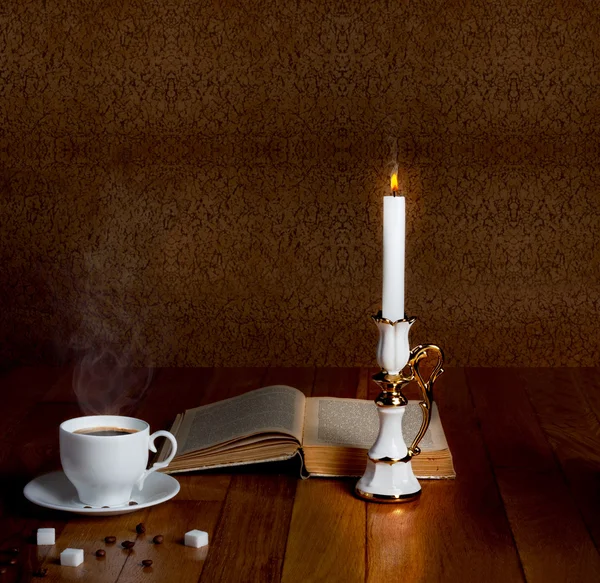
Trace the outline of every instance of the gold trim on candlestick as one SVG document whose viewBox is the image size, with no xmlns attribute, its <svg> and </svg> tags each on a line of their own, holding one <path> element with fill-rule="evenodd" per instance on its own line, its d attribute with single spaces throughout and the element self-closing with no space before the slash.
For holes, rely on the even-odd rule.
<svg viewBox="0 0 600 583">
<path fill-rule="evenodd" d="M 391 458 L 389 457 L 375 458 L 368 456 L 371 461 L 375 463 L 385 463 L 389 465 L 393 465 L 397 463 L 405 463 L 411 461 L 412 456 L 408 453 L 405 457 L 401 458 Z"/>
<path fill-rule="evenodd" d="M 382 407 L 392 407 L 405 406 L 408 402 L 402 391 L 402 387 L 406 384 L 412 381 L 414 377 L 411 370 L 410 376 L 405 376 L 401 374 L 397 375 L 389 375 L 386 371 L 381 371 L 372 377 L 374 382 L 380 386 L 381 391 L 375 401 L 377 406 Z"/>
<path fill-rule="evenodd" d="M 418 385 L 421 390 L 423 400 L 419 404 L 423 413 L 423 419 L 419 431 L 408 449 L 408 455 L 412 457 L 421 453 L 418 444 L 424 436 L 430 423 L 431 411 L 431 406 L 433 399 L 433 385 L 436 379 L 444 372 L 442 367 L 444 360 L 444 356 L 442 350 L 438 346 L 430 344 L 416 346 L 411 353 L 411 358 L 409 362 L 410 367 L 413 372 Z M 421 373 L 420 366 L 421 361 L 430 353 L 436 354 L 437 360 L 427 382 L 423 377 Z"/>
<path fill-rule="evenodd" d="M 414 493 L 402 495 L 388 495 L 365 492 L 356 487 L 355 491 L 356 495 L 370 502 L 387 503 L 402 503 L 411 502 L 419 498 L 421 494 L 421 490 Z"/>
<path fill-rule="evenodd" d="M 395 321 L 390 320 L 382 316 L 382 311 L 380 310 L 375 316 L 371 316 L 372 320 L 376 323 L 380 323 L 389 324 L 393 326 L 398 323 L 406 322 L 412 325 L 416 321 L 417 317 L 405 317 L 404 319 L 400 319 Z"/>
</svg>

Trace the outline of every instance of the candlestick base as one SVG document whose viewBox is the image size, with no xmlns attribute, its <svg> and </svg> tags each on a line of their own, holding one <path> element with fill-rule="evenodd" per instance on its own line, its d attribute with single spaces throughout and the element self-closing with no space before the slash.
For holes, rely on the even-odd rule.
<svg viewBox="0 0 600 583">
<path fill-rule="evenodd" d="M 368 454 L 367 467 L 363 476 L 356 485 L 356 494 L 360 497 L 369 501 L 386 502 L 407 502 L 415 499 L 421 494 L 421 488 L 412 470 L 411 458 L 402 436 L 402 419 L 406 409 L 406 404 L 400 405 L 379 405 L 380 427 L 380 433 L 378 439 Z"/>
<path fill-rule="evenodd" d="M 440 348 L 434 345 L 428 344 L 418 346 L 410 351 L 407 366 L 395 374 L 390 374 L 384 368 L 372 378 L 382 389 L 375 402 L 378 408 L 380 427 L 378 437 L 368 453 L 367 467 L 365 473 L 356 485 L 355 492 L 357 496 L 370 502 L 401 503 L 417 499 L 421 493 L 421 487 L 413 472 L 411 462 L 412 458 L 420 453 L 419 443 L 425 434 L 429 425 L 433 398 L 433 386 L 435 381 L 443 371 L 443 354 Z M 408 401 L 403 393 L 403 387 L 412 381 L 416 381 L 422 393 L 422 399 L 419 403 L 423 414 L 422 425 L 409 448 L 404 441 L 402 430 L 402 422 Z M 392 322 L 385 322 L 378 318 L 376 322 L 380 331 L 380 344 L 378 350 L 378 357 L 386 352 L 383 344 L 394 336 L 390 331 L 382 330 L 383 326 L 394 326 Z M 430 354 L 437 358 L 428 378 L 424 378 L 421 368 L 422 362 L 429 359 Z M 397 351 L 403 344 L 394 340 L 393 344 Z M 394 361 L 399 364 L 404 358 L 400 353 Z M 381 367 L 383 358 L 377 358 Z"/>
</svg>

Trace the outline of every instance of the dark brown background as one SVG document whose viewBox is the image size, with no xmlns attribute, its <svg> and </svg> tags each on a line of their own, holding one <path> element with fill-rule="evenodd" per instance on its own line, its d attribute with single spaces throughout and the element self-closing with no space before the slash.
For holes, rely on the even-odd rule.
<svg viewBox="0 0 600 583">
<path fill-rule="evenodd" d="M 393 163 L 398 161 L 407 191 L 407 313 L 420 317 L 412 338 L 441 344 L 454 365 L 598 365 L 600 352 L 598 231 L 600 227 L 599 6 L 595 1 L 292 2 L 90 1 L 69 2 L 9 0 L 0 4 L 0 75 L 1 359 L 3 364 L 60 358 L 71 344 L 106 343 L 133 350 L 154 365 L 373 365 L 377 332 L 368 319 L 380 306 L 382 199 Z"/>
</svg>

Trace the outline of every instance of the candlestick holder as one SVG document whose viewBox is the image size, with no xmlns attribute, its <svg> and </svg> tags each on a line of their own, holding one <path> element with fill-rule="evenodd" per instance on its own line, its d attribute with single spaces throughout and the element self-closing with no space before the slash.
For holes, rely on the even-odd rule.
<svg viewBox="0 0 600 583">
<path fill-rule="evenodd" d="M 377 361 L 382 370 L 372 378 L 382 390 L 375 401 L 378 409 L 380 424 L 379 434 L 368 454 L 366 471 L 356 485 L 355 494 L 368 501 L 391 503 L 410 502 L 421 494 L 421 486 L 414 475 L 411 464 L 412 458 L 420 453 L 419 443 L 427 431 L 430 422 L 434 383 L 443 372 L 443 352 L 438 346 L 431 344 L 418 345 L 410 351 L 409 331 L 416 318 L 409 318 L 393 322 L 382 317 L 380 313 L 372 318 L 379 329 L 379 340 L 377 352 Z M 422 399 L 419 404 L 423 415 L 422 425 L 408 448 L 402 434 L 402 422 L 408 401 L 403 393 L 403 387 L 415 380 L 421 391 Z M 436 360 L 427 379 L 421 369 L 423 362 L 428 359 L 433 355 Z"/>
</svg>

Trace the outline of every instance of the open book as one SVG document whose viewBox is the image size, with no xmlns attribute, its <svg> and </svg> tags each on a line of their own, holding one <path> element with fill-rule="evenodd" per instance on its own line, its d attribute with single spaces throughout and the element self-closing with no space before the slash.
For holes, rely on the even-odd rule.
<svg viewBox="0 0 600 583">
<path fill-rule="evenodd" d="M 328 476 L 361 476 L 365 470 L 368 451 L 377 437 L 379 426 L 377 407 L 373 401 L 324 397 L 306 398 L 302 392 L 292 387 L 278 385 L 260 389 L 215 403 L 188 410 L 177 416 L 171 430 L 178 442 L 178 453 L 165 472 L 172 473 L 287 459 L 300 454 L 303 458 L 306 471 L 311 475 Z M 437 408 L 434 403 L 429 428 L 419 446 L 423 452 L 412 460 L 415 476 L 423 478 L 450 478 L 455 476 L 451 455 L 445 437 Z M 404 418 L 404 436 L 409 445 L 421 426 L 422 414 L 417 401 L 409 401 Z M 157 460 L 165 459 L 170 450 L 170 443 L 166 442 Z"/>
</svg>

